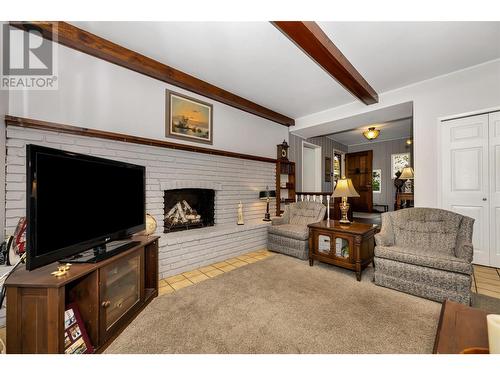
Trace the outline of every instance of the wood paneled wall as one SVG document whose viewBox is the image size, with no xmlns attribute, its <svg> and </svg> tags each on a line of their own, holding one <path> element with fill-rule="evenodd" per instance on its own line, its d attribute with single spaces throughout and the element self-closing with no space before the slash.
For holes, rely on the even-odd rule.
<svg viewBox="0 0 500 375">
<path fill-rule="evenodd" d="M 391 154 L 410 152 L 411 164 L 413 167 L 413 145 L 409 146 L 406 143 L 406 139 L 399 139 L 390 141 L 369 143 L 369 144 L 356 145 L 348 147 L 348 152 L 358 152 L 368 150 L 373 150 L 373 169 L 382 169 L 382 189 L 381 193 L 373 193 L 373 204 L 387 204 L 392 212 L 394 207 L 395 189 L 391 173 Z"/>
<path fill-rule="evenodd" d="M 296 173 L 297 189 L 302 191 L 302 142 L 305 141 L 320 146 L 322 150 L 322 192 L 332 192 L 332 184 L 325 182 L 324 171 L 325 173 L 325 157 L 329 157 L 333 160 L 333 154 L 334 150 L 345 152 L 348 152 L 348 147 L 327 137 L 317 137 L 306 139 L 290 134 L 289 139 L 290 148 L 289 155 L 290 160 L 296 162 Z"/>
</svg>

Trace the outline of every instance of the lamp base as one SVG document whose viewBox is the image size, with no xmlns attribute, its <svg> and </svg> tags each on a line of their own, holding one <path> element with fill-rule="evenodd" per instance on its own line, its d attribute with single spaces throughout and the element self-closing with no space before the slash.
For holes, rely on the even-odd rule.
<svg viewBox="0 0 500 375">
<path fill-rule="evenodd" d="M 347 204 L 347 199 L 343 197 L 342 200 L 342 202 L 340 206 L 341 214 L 341 218 L 339 221 L 340 224 L 344 224 L 346 225 L 351 224 L 351 222 L 348 218 L 348 213 L 350 206 L 348 202 Z"/>
<path fill-rule="evenodd" d="M 269 197 L 267 198 L 266 211 L 265 216 L 263 220 L 264 221 L 271 221 L 269 210 L 269 204 L 270 200 Z"/>
</svg>

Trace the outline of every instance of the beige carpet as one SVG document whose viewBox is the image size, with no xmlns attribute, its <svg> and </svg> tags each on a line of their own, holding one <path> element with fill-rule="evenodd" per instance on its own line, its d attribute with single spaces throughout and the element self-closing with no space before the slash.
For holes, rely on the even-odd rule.
<svg viewBox="0 0 500 375">
<path fill-rule="evenodd" d="M 440 304 L 377 286 L 371 283 L 372 268 L 365 271 L 362 282 L 356 282 L 354 273 L 335 267 L 317 263 L 311 268 L 306 262 L 278 254 L 267 259 L 238 269 L 171 294 L 156 298 L 109 347 L 105 353 L 431 353 L 440 310 Z"/>
</svg>

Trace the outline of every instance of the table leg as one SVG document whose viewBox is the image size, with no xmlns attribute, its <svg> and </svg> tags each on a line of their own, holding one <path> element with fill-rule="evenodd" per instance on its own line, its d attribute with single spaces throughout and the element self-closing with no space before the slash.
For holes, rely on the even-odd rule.
<svg viewBox="0 0 500 375">
<path fill-rule="evenodd" d="M 357 281 L 361 281 L 361 262 L 360 255 L 361 239 L 360 235 L 355 237 L 354 245 L 355 263 L 356 275 Z"/>
<path fill-rule="evenodd" d="M 308 251 L 309 259 L 309 265 L 312 266 L 313 266 L 314 262 L 313 256 L 314 248 L 313 249 L 314 243 L 314 238 L 315 234 L 313 230 L 309 229 L 309 253 Z"/>
</svg>

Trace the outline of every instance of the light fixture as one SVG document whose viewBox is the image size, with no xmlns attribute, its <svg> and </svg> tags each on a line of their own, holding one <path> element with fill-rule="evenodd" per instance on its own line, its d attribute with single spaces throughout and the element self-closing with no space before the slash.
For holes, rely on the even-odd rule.
<svg viewBox="0 0 500 375">
<path fill-rule="evenodd" d="M 268 187 L 267 185 L 265 191 L 260 191 L 259 194 L 259 199 L 264 200 L 267 202 L 266 209 L 265 217 L 264 217 L 263 221 L 271 221 L 269 210 L 270 197 L 271 198 L 275 198 L 276 196 L 276 191 L 272 190 L 270 191 Z"/>
<path fill-rule="evenodd" d="M 407 139 L 406 142 L 407 145 L 411 145 L 413 143 L 412 139 Z"/>
<path fill-rule="evenodd" d="M 355 189 L 352 183 L 351 179 L 344 177 L 337 182 L 337 183 L 334 191 L 332 195 L 333 198 L 340 197 L 343 199 L 340 205 L 341 215 L 341 219 L 339 222 L 342 224 L 349 224 L 351 223 L 348 218 L 349 204 L 347 201 L 347 197 L 358 197 L 360 196 Z"/>
<path fill-rule="evenodd" d="M 369 129 L 363 132 L 363 134 L 368 140 L 372 140 L 377 138 L 379 136 L 380 132 L 380 130 L 379 130 L 374 127 L 370 127 Z"/>
</svg>

